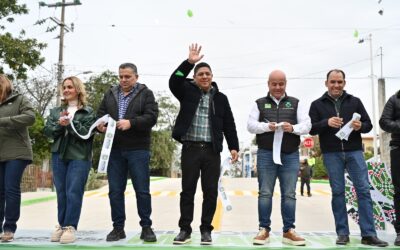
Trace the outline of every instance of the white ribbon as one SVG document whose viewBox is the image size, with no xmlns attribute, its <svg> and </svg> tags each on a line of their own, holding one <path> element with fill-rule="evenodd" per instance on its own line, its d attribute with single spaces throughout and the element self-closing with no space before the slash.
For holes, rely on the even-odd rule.
<svg viewBox="0 0 400 250">
<path fill-rule="evenodd" d="M 220 176 L 218 182 L 218 193 L 225 211 L 231 211 L 232 209 L 233 208 L 229 198 L 226 193 L 225 190 L 225 189 L 222 184 L 222 179 L 221 179 L 225 172 L 229 170 L 231 167 L 231 162 L 230 164 L 231 158 L 229 157 L 222 163 L 221 168 Z"/>
<path fill-rule="evenodd" d="M 71 121 L 70 123 L 72 128 L 77 135 L 81 138 L 85 140 L 91 137 L 92 132 L 99 124 L 103 123 L 108 124 L 103 143 L 99 162 L 98 169 L 98 173 L 107 173 L 107 168 L 110 154 L 115 133 L 116 127 L 116 121 L 107 114 L 97 120 L 96 121 L 90 128 L 88 133 L 85 135 L 80 135 L 75 128 L 72 121 L 73 117 L 72 116 Z"/>
<path fill-rule="evenodd" d="M 273 148 L 273 161 L 275 164 L 282 165 L 281 158 L 281 146 L 284 132 L 282 126 L 283 126 L 283 122 L 282 122 L 275 125 L 276 128 L 274 133 Z"/>
<path fill-rule="evenodd" d="M 352 131 L 354 130 L 352 126 L 352 122 L 355 121 L 359 121 L 361 117 L 361 115 L 357 113 L 353 113 L 353 115 L 352 119 L 341 128 L 335 135 L 341 140 L 346 139 L 344 140 L 348 140 L 348 138 Z"/>
<path fill-rule="evenodd" d="M 97 120 L 96 121 L 89 129 L 88 133 L 85 135 L 80 135 L 75 128 L 72 121 L 73 119 L 73 115 L 72 117 L 68 117 L 70 120 L 71 121 L 70 124 L 74 132 L 81 138 L 85 140 L 89 139 L 91 137 L 92 133 L 92 132 L 99 124 L 104 123 L 108 123 L 110 116 L 107 114 Z"/>
</svg>

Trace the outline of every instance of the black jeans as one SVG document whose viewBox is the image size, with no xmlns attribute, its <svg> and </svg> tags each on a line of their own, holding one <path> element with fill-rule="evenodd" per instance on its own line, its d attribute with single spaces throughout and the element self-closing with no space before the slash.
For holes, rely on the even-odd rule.
<svg viewBox="0 0 400 250">
<path fill-rule="evenodd" d="M 396 232 L 396 233 L 400 233 L 400 147 L 397 148 L 390 151 L 391 163 L 390 165 L 391 169 L 391 173 L 392 181 L 394 188 L 394 204 L 396 219 L 394 225 Z"/>
<path fill-rule="evenodd" d="M 180 206 L 181 216 L 179 222 L 179 227 L 184 230 L 190 233 L 192 232 L 191 223 L 193 221 L 194 205 L 194 198 L 198 180 L 201 173 L 201 185 L 203 193 L 202 213 L 201 220 L 200 231 L 212 231 L 213 229 L 211 224 L 216 208 L 218 192 L 218 181 L 220 173 L 220 154 L 213 151 L 212 143 L 183 142 L 181 158 L 182 176 L 182 191 L 180 195 Z"/>
<path fill-rule="evenodd" d="M 307 194 L 310 194 L 311 193 L 310 184 L 310 178 L 301 178 L 301 182 L 300 191 L 303 196 L 304 190 L 304 184 L 306 184 L 307 188 Z"/>
</svg>

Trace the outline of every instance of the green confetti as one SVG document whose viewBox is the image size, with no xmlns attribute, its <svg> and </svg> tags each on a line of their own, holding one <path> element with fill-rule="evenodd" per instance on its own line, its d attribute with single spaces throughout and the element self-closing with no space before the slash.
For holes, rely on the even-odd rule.
<svg viewBox="0 0 400 250">
<path fill-rule="evenodd" d="M 187 16 L 189 17 L 193 17 L 193 11 L 189 9 L 187 11 Z"/>
<path fill-rule="evenodd" d="M 180 71 L 179 70 L 174 74 L 177 76 L 183 77 L 185 75 Z"/>
<path fill-rule="evenodd" d="M 359 34 L 358 30 L 355 30 L 353 34 L 354 37 L 357 38 L 358 38 Z"/>
</svg>

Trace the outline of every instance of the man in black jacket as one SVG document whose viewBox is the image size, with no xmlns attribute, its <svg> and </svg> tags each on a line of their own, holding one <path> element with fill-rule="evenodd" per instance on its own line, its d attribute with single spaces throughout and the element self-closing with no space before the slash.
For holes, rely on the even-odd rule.
<svg viewBox="0 0 400 250">
<path fill-rule="evenodd" d="M 328 72 L 325 84 L 328 90 L 318 99 L 312 102 L 309 113 L 312 124 L 311 135 L 319 135 L 320 145 L 323 156 L 324 164 L 328 172 L 332 194 L 332 208 L 335 220 L 337 237 L 336 244 L 341 245 L 346 245 L 349 241 L 349 230 L 348 219 L 345 200 L 345 181 L 344 174 L 346 169 L 355 187 L 358 200 L 359 223 L 362 237 L 361 244 L 384 247 L 389 243 L 378 239 L 374 224 L 373 211 L 367 167 L 363 154 L 362 147 L 361 133 L 368 133 L 372 128 L 371 121 L 360 99 L 349 94 L 344 91 L 345 83 L 345 73 L 341 70 L 335 69 Z M 339 130 L 350 121 L 353 130 L 349 135 L 347 139 L 339 139 L 336 135 Z M 353 118 L 353 113 L 357 113 L 362 117 L 358 120 Z"/>
<path fill-rule="evenodd" d="M 131 177 L 132 182 L 136 195 L 136 202 L 142 230 L 140 238 L 147 242 L 156 242 L 156 237 L 151 227 L 152 223 L 150 217 L 152 210 L 151 206 L 149 162 L 150 160 L 150 137 L 152 128 L 156 123 L 158 115 L 158 105 L 155 101 L 153 93 L 147 86 L 138 82 L 137 67 L 131 63 L 125 63 L 119 66 L 119 74 L 120 84 L 109 89 L 105 94 L 98 111 L 99 118 L 108 113 L 116 122 L 116 130 L 108 165 L 107 172 L 109 187 L 109 195 L 113 225 L 113 229 L 107 236 L 106 241 L 117 241 L 126 237 L 124 230 L 126 217 L 125 212 L 125 198 L 124 193 L 126 189 L 128 172 Z M 96 128 L 101 132 L 106 132 L 106 128 L 103 123 Z"/>
<path fill-rule="evenodd" d="M 220 173 L 220 153 L 222 149 L 223 137 L 225 136 L 233 162 L 238 159 L 238 139 L 233 115 L 227 97 L 219 91 L 216 83 L 211 80 L 213 76 L 210 66 L 203 62 L 196 65 L 203 57 L 200 53 L 202 47 L 193 43 L 189 48 L 189 56 L 172 74 L 169 81 L 170 90 L 180 103 L 180 110 L 176 120 L 172 135 L 174 139 L 183 144 L 181 160 L 182 174 L 182 191 L 180 195 L 180 206 L 181 216 L 179 222 L 180 232 L 174 239 L 173 244 L 184 244 L 190 241 L 192 229 L 190 224 L 193 220 L 194 200 L 197 184 L 200 174 L 203 194 L 203 200 L 200 230 L 201 234 L 201 244 L 206 245 L 212 244 L 211 232 L 214 228 L 211 224 L 216 208 L 218 192 L 218 181 Z M 186 78 L 194 67 L 194 79 Z"/>
<path fill-rule="evenodd" d="M 393 245 L 400 246 L 400 90 L 397 93 L 390 97 L 385 106 L 380 119 L 379 122 L 382 129 L 387 132 L 392 133 L 391 137 L 390 146 L 390 156 L 391 160 L 390 165 L 391 171 L 392 181 L 394 188 L 394 206 L 395 210 L 396 218 L 394 225 L 397 235 L 397 236 Z"/>
</svg>

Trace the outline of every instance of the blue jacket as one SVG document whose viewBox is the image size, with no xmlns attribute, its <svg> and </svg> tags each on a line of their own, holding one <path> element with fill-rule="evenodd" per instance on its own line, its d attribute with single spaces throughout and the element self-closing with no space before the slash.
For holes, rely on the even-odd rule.
<svg viewBox="0 0 400 250">
<path fill-rule="evenodd" d="M 343 123 L 345 124 L 351 120 L 354 112 L 359 113 L 361 116 L 362 125 L 360 130 L 356 131 L 353 130 L 347 141 L 338 139 L 335 135 L 340 129 L 328 126 L 328 119 L 337 115 L 334 104 L 327 92 L 320 98 L 312 102 L 309 113 L 312 124 L 312 128 L 310 132 L 311 135 L 319 135 L 320 146 L 322 153 L 348 151 L 363 150 L 362 145 L 361 133 L 368 133 L 372 128 L 371 121 L 360 99 L 349 94 L 348 95 L 344 90 L 342 103 L 339 112 L 339 117 L 343 118 Z"/>
<path fill-rule="evenodd" d="M 180 108 L 173 131 L 172 136 L 177 141 L 182 142 L 181 139 L 187 132 L 190 126 L 198 106 L 202 94 L 200 88 L 194 83 L 193 79 L 186 78 L 194 66 L 194 65 L 185 60 L 172 74 L 169 81 L 169 87 L 174 96 L 180 101 Z M 221 152 L 223 147 L 223 138 L 226 138 L 229 150 L 235 150 L 239 151 L 239 146 L 236 128 L 233 115 L 229 103 L 228 98 L 218 90 L 217 84 L 213 81 L 212 85 L 216 90 L 214 95 L 210 97 L 210 111 L 209 116 L 211 120 L 211 133 L 213 148 L 215 152 Z"/>
</svg>

